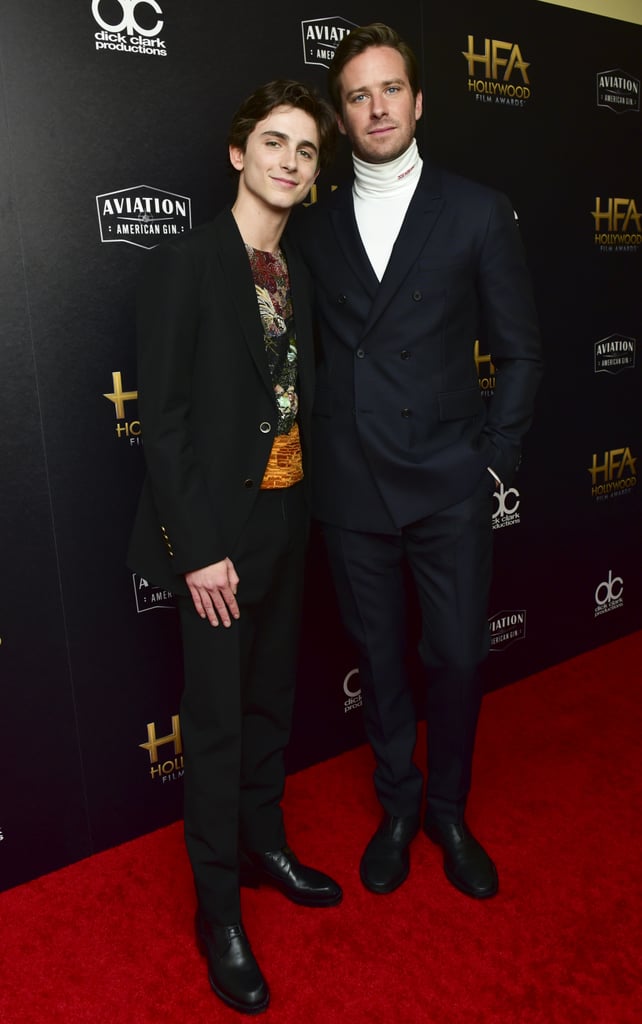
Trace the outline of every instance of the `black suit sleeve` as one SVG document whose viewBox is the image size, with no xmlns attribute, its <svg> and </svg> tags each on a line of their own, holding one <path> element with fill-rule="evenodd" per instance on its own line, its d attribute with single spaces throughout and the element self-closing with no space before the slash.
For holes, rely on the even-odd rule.
<svg viewBox="0 0 642 1024">
<path fill-rule="evenodd" d="M 196 346 L 198 342 L 201 274 L 192 253 L 185 248 L 161 246 L 151 254 L 139 287 L 137 305 L 139 407 L 149 480 L 160 524 L 172 556 L 172 568 L 180 574 L 217 562 L 226 556 L 217 534 L 216 517 L 200 462 L 192 443 L 190 420 Z"/>
</svg>

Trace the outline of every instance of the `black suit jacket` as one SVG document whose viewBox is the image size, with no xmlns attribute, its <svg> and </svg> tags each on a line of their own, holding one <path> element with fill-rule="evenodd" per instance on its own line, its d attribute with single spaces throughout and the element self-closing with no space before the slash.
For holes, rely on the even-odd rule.
<svg viewBox="0 0 642 1024">
<path fill-rule="evenodd" d="M 506 482 L 519 464 L 521 439 L 530 424 L 541 367 L 538 327 L 522 245 L 511 204 L 501 193 L 425 164 L 383 278 L 379 283 L 360 242 L 350 188 L 339 189 L 328 202 L 312 208 L 296 222 L 300 243 L 316 284 L 319 343 L 313 437 L 314 462 L 313 513 L 322 520 L 349 529 L 390 532 L 464 499 L 478 486 L 489 465 Z M 482 333 L 498 372 L 495 394 L 488 404 L 481 399 L 473 344 Z"/>
<path fill-rule="evenodd" d="M 147 579 L 176 593 L 189 593 L 182 574 L 235 555 L 260 486 L 276 432 L 277 411 L 267 364 L 264 337 L 250 264 L 233 216 L 228 208 L 215 219 L 174 242 L 156 248 L 147 261 L 138 295 L 138 365 L 139 408 L 148 474 L 145 481 L 129 547 L 128 564 Z M 295 249 L 283 239 L 290 277 L 298 351 L 299 424 L 303 449 L 305 474 L 308 479 L 313 376 L 311 295 L 307 271 Z"/>
</svg>

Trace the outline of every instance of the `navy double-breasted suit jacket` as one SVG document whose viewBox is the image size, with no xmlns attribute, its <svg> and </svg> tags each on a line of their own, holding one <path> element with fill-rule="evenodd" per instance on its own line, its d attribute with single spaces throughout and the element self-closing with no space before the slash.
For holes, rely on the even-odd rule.
<svg viewBox="0 0 642 1024">
<path fill-rule="evenodd" d="M 354 214 L 351 188 L 343 188 L 305 213 L 297 222 L 298 237 L 316 286 L 318 339 L 316 394 L 313 419 L 313 514 L 323 521 L 349 529 L 388 533 L 466 498 L 480 483 L 489 466 L 503 481 L 509 481 L 519 464 L 521 440 L 531 421 L 535 394 L 541 374 L 540 342 L 528 271 L 513 210 L 507 198 L 494 190 L 425 164 L 382 280 L 378 281 L 361 243 Z M 490 402 L 482 400 L 473 345 L 481 333 L 496 367 L 496 390 Z"/>
<path fill-rule="evenodd" d="M 139 408 L 148 473 L 143 488 L 129 548 L 128 563 L 149 580 L 176 593 L 188 594 L 183 573 L 235 556 L 264 474 L 277 428 L 277 409 L 265 351 L 265 341 L 250 263 L 231 211 L 227 208 L 218 217 L 168 245 L 159 246 L 148 259 L 139 290 L 137 315 Z M 288 263 L 298 351 L 299 422 L 307 486 L 309 471 L 310 437 L 314 368 L 309 274 L 296 250 L 283 238 L 282 244 Z"/>
</svg>

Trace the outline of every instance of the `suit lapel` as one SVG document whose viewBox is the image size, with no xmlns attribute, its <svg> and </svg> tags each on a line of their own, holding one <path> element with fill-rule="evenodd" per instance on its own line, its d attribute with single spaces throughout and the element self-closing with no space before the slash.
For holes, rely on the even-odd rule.
<svg viewBox="0 0 642 1024">
<path fill-rule="evenodd" d="M 290 282 L 291 297 L 297 343 L 297 366 L 299 381 L 297 389 L 302 408 L 307 412 L 311 406 L 314 368 L 313 359 L 313 328 L 311 311 L 312 305 L 310 287 L 307 281 L 307 275 L 297 251 L 284 235 L 282 239 L 282 247 L 286 257 Z"/>
<path fill-rule="evenodd" d="M 346 187 L 338 191 L 336 203 L 331 212 L 331 220 L 341 249 L 348 263 L 373 300 L 380 284 L 368 258 L 359 233 L 354 212 L 354 206 L 351 187 Z"/>
<path fill-rule="evenodd" d="M 217 220 L 219 250 L 221 266 L 228 284 L 228 292 L 233 301 L 243 336 L 260 375 L 268 391 L 273 395 L 273 386 L 271 381 L 266 357 L 264 333 L 256 298 L 253 303 L 247 300 L 249 295 L 255 295 L 255 286 L 248 256 L 242 239 L 230 210 L 226 210 Z"/>
<path fill-rule="evenodd" d="M 383 311 L 395 295 L 423 249 L 436 223 L 444 204 L 439 173 L 429 165 L 424 165 L 421 177 L 407 211 L 398 236 L 393 247 L 387 267 L 378 289 L 364 329 L 364 336 L 379 319 Z"/>
</svg>

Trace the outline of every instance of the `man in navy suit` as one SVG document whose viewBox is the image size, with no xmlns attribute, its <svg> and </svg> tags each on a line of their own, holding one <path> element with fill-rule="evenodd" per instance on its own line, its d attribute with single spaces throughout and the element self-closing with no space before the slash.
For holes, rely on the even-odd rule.
<svg viewBox="0 0 642 1024">
<path fill-rule="evenodd" d="M 479 667 L 488 650 L 487 602 L 491 573 L 492 489 L 509 483 L 519 464 L 521 440 L 530 423 L 541 367 L 538 328 L 524 256 L 511 203 L 498 192 L 446 172 L 421 159 L 414 136 L 422 105 L 415 55 L 390 27 L 375 24 L 353 30 L 339 45 L 329 72 L 329 89 L 341 131 L 353 146 L 354 188 L 340 189 L 301 218 L 301 243 L 317 289 L 319 350 L 313 424 L 313 513 L 322 522 L 342 616 L 358 650 L 366 729 L 376 757 L 375 788 L 385 815 L 361 858 L 362 884 L 375 893 L 390 893 L 407 878 L 410 846 L 422 822 L 423 773 L 413 764 L 417 713 L 404 668 L 404 571 L 410 569 L 422 614 L 420 653 L 425 668 L 428 765 L 423 831 L 442 849 L 447 879 L 468 896 L 492 897 L 499 887 L 495 865 L 468 828 L 464 816 L 481 694 Z M 497 370 L 496 394 L 485 406 L 478 385 L 473 345 L 483 330 Z"/>
</svg>

